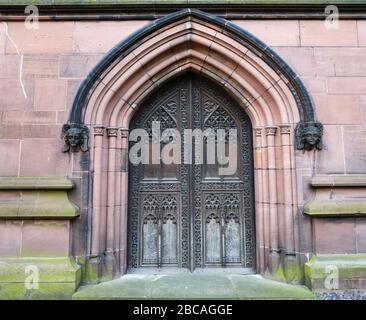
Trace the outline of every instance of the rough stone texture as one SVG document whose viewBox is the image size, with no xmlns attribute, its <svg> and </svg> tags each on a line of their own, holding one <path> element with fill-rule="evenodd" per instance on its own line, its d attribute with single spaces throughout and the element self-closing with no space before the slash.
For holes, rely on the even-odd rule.
<svg viewBox="0 0 366 320">
<path fill-rule="evenodd" d="M 35 110 L 64 110 L 66 106 L 65 104 L 66 100 L 66 94 L 67 82 L 63 80 L 53 79 L 37 79 L 35 87 L 35 97 L 34 104 Z"/>
<path fill-rule="evenodd" d="M 14 176 L 18 175 L 19 169 L 19 155 L 20 141 L 15 139 L 13 140 L 0 140 L 0 164 L 1 162 L 0 171 L 0 176 Z"/>
<path fill-rule="evenodd" d="M 65 258 L 0 258 L 0 300 L 18 299 L 25 300 L 31 299 L 40 300 L 53 300 L 70 299 L 72 295 L 78 287 L 81 277 L 81 269 L 73 259 Z M 29 289 L 25 285 L 28 275 L 34 275 L 38 273 L 39 280 L 37 288 Z"/>
<path fill-rule="evenodd" d="M 255 35 L 261 40 L 270 46 L 300 46 L 300 42 L 298 21 L 294 20 L 285 20 L 281 21 L 275 20 L 265 20 L 260 23 L 254 20 L 234 20 L 233 22 L 248 31 Z"/>
<path fill-rule="evenodd" d="M 301 46 L 319 46 L 323 47 L 330 46 L 336 46 L 340 47 L 347 46 L 358 46 L 357 35 L 357 26 L 356 21 L 349 21 L 339 20 L 339 29 L 330 29 L 326 28 L 324 20 L 304 20 L 300 22 L 300 32 Z"/>
<path fill-rule="evenodd" d="M 17 53 L 17 49 L 22 54 L 58 54 L 69 53 L 73 51 L 73 42 L 74 22 L 62 22 L 58 23 L 48 22 L 39 22 L 39 29 L 26 29 L 23 22 L 8 22 L 9 35 L 13 41 L 9 39 L 7 40 L 6 49 L 6 54 L 13 54 Z M 16 48 L 14 45 L 15 42 Z"/>
<path fill-rule="evenodd" d="M 318 300 L 366 300 L 366 291 L 354 290 L 350 291 L 337 291 L 317 292 L 315 293 L 317 301 Z"/>
<path fill-rule="evenodd" d="M 147 23 L 146 21 L 136 21 L 114 22 L 110 22 L 76 22 L 73 36 L 74 38 L 74 42 L 73 51 L 80 53 L 105 53 L 110 49 L 129 35 Z"/>
<path fill-rule="evenodd" d="M 135 299 L 139 300 L 148 299 L 176 299 L 180 300 L 199 299 L 216 299 L 220 300 L 231 299 L 279 299 L 283 300 L 304 299 L 313 299 L 314 295 L 304 286 L 293 286 L 265 279 L 258 275 L 210 274 L 177 274 L 173 275 L 126 275 L 119 279 L 101 284 L 82 287 L 73 295 L 73 299 L 79 300 L 88 299 L 114 299 L 118 300 Z"/>
<path fill-rule="evenodd" d="M 337 290 L 364 289 L 366 288 L 366 254 L 348 254 L 346 255 L 321 255 L 313 256 L 305 265 L 305 273 L 306 283 L 311 290 L 328 291 Z M 337 280 L 335 282 L 330 280 L 330 277 Z"/>
</svg>

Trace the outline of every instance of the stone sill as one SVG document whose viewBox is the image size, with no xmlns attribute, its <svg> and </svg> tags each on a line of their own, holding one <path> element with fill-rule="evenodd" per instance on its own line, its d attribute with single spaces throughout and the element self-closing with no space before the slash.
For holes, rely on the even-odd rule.
<svg viewBox="0 0 366 320">
<path fill-rule="evenodd" d="M 72 189 L 74 185 L 72 181 L 65 177 L 0 177 L 0 190 L 68 190 Z"/>
<path fill-rule="evenodd" d="M 311 183 L 312 187 L 366 187 L 366 175 L 320 175 L 312 178 Z"/>
<path fill-rule="evenodd" d="M 0 213 L 0 218 L 5 219 L 71 219 L 79 215 L 79 211 L 77 207 L 69 201 L 67 191 L 73 188 L 73 182 L 65 177 L 0 177 Z M 4 190 L 5 195 L 1 194 Z"/>
<path fill-rule="evenodd" d="M 314 217 L 326 217 L 337 216 L 341 217 L 354 216 L 362 216 L 366 215 L 366 191 L 364 190 L 366 186 L 366 175 L 360 174 L 358 175 L 320 175 L 312 177 L 310 184 L 315 190 L 315 198 L 304 205 L 304 214 Z"/>
<path fill-rule="evenodd" d="M 316 217 L 339 216 L 361 216 L 366 215 L 366 201 L 348 200 L 317 200 L 319 201 L 314 200 L 306 204 L 304 208 L 304 213 L 307 215 Z"/>
</svg>

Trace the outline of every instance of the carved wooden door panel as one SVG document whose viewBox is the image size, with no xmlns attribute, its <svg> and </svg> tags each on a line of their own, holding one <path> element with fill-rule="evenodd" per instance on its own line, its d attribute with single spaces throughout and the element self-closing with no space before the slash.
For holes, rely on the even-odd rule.
<svg viewBox="0 0 366 320">
<path fill-rule="evenodd" d="M 151 160 L 151 142 L 154 138 L 151 128 L 154 121 L 159 121 L 161 134 L 165 129 L 177 129 L 181 134 L 181 163 L 175 164 L 154 163 L 135 165 L 129 164 L 128 264 L 130 272 L 164 269 L 176 270 L 178 268 L 192 271 L 199 268 L 238 268 L 242 270 L 254 270 L 254 207 L 252 153 L 250 120 L 242 109 L 228 96 L 224 90 L 209 81 L 192 74 L 187 74 L 160 88 L 144 103 L 132 120 L 130 130 L 145 129 L 149 134 Z M 183 143 L 184 131 L 188 129 L 201 129 L 203 133 L 208 128 L 215 129 L 225 129 L 225 151 L 227 151 L 228 135 L 229 129 L 237 129 L 237 154 L 234 159 L 228 159 L 237 163 L 236 169 L 229 175 L 220 175 L 220 163 L 207 164 L 207 138 L 204 145 L 201 163 L 196 164 L 195 139 L 192 145 L 192 164 L 186 162 L 184 152 L 188 145 Z M 170 141 L 162 141 L 161 148 Z M 131 149 L 135 142 L 130 142 Z"/>
</svg>

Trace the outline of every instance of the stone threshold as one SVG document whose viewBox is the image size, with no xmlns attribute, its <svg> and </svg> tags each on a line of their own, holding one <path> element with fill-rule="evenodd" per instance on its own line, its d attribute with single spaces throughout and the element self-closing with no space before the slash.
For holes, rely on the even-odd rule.
<svg viewBox="0 0 366 320">
<path fill-rule="evenodd" d="M 78 300 L 153 300 L 157 299 L 170 300 L 197 300 L 202 299 L 233 300 L 263 300 L 267 299 L 274 300 L 307 300 L 315 298 L 314 294 L 305 286 L 297 285 L 290 285 L 271 280 L 266 279 L 259 275 L 246 275 L 214 273 L 210 274 L 194 274 L 179 273 L 175 274 L 151 275 L 147 274 L 127 274 L 118 279 L 94 285 L 83 286 L 73 295 L 73 299 Z"/>
</svg>

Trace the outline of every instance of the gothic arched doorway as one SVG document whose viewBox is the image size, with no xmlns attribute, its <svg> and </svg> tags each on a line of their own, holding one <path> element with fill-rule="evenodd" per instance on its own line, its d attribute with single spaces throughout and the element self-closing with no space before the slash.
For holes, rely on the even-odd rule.
<svg viewBox="0 0 366 320">
<path fill-rule="evenodd" d="M 252 130 L 250 119 L 239 105 L 220 87 L 208 80 L 193 73 L 187 73 L 158 88 L 139 108 L 130 125 L 130 138 L 134 129 L 145 129 L 149 138 L 149 155 L 148 164 L 129 164 L 128 258 L 129 272 L 167 271 L 171 270 L 224 269 L 237 270 L 243 273 L 254 272 L 255 264 L 255 246 L 252 138 Z M 175 163 L 165 164 L 160 160 L 152 163 L 152 141 L 161 141 L 160 137 L 154 137 L 152 127 L 158 123 L 160 127 L 156 128 L 163 139 L 165 129 L 174 129 L 180 133 L 179 144 Z M 225 158 L 219 159 L 219 132 L 221 128 L 221 139 Z M 173 138 L 158 143 L 159 153 Z M 136 142 L 130 142 L 130 157 L 132 149 L 142 140 L 136 139 Z M 210 153 L 208 146 L 211 140 L 214 146 L 214 154 Z M 237 130 L 235 136 L 230 135 L 229 129 Z M 234 137 L 233 150 L 228 146 Z M 197 147 L 201 142 L 202 148 Z M 171 157 L 174 151 L 170 150 Z"/>
</svg>

